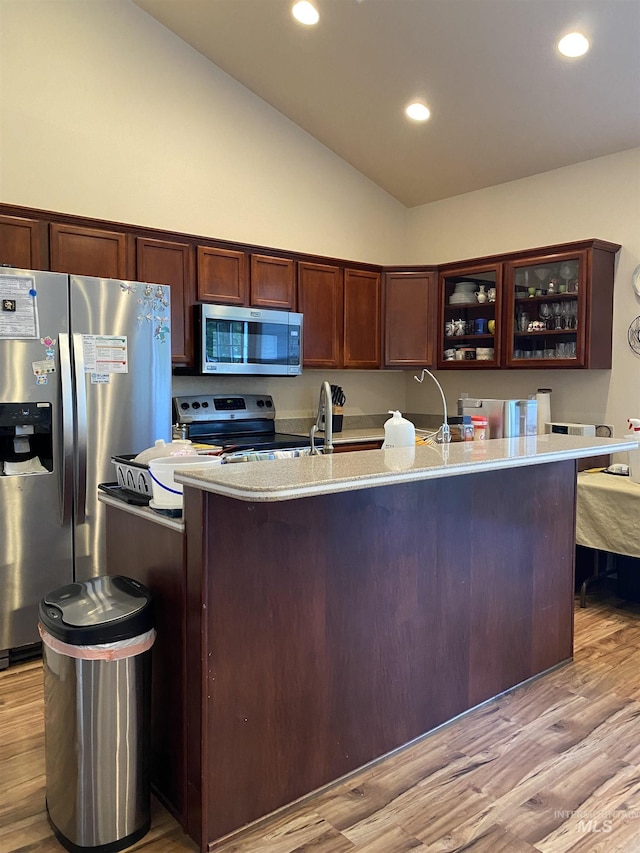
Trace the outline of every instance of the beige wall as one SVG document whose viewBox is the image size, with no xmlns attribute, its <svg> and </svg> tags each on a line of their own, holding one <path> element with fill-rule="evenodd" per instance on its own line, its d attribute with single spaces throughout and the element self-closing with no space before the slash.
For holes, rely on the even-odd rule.
<svg viewBox="0 0 640 853">
<path fill-rule="evenodd" d="M 405 374 L 389 371 L 331 371 L 305 370 L 302 375 L 295 377 L 266 377 L 258 379 L 250 377 L 174 377 L 174 394 L 217 393 L 269 393 L 273 396 L 279 418 L 304 418 L 316 416 L 321 382 L 326 379 L 331 383 L 342 386 L 347 399 L 345 409 L 347 415 L 375 414 L 393 409 L 405 410 Z"/>
<path fill-rule="evenodd" d="M 625 344 L 627 323 L 640 313 L 640 302 L 631 291 L 629 275 L 640 259 L 640 149 L 408 210 L 163 28 L 127 0 L 0 0 L 0 201 L 379 264 L 440 262 L 591 237 L 622 243 L 616 286 L 613 371 L 493 372 L 464 375 L 440 372 L 451 410 L 461 390 L 484 396 L 523 396 L 546 384 L 553 388 L 553 416 L 557 419 L 610 421 L 621 433 L 626 415 L 640 415 L 640 362 Z M 272 392 L 282 417 L 312 414 L 320 381 L 325 378 L 345 386 L 348 415 L 398 408 L 405 411 L 440 411 L 438 391 L 413 383 L 412 373 L 307 371 L 297 379 L 178 379 L 177 393 L 209 389 Z"/>
<path fill-rule="evenodd" d="M 6 202 L 270 246 L 379 263 L 393 262 L 403 254 L 406 208 L 208 61 L 127 0 L 0 0 L 0 198 Z"/>
</svg>

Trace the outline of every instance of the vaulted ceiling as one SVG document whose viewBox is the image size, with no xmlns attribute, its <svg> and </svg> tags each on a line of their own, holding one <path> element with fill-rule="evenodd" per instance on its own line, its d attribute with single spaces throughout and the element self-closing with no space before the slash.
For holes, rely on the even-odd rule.
<svg viewBox="0 0 640 853">
<path fill-rule="evenodd" d="M 211 61 L 408 207 L 483 188 L 640 146 L 640 0 L 315 0 L 321 19 L 315 27 L 301 27 L 291 16 L 291 0 L 132 0 L 140 7 Z M 555 46 L 559 37 L 578 28 L 592 40 L 590 53 L 572 61 L 559 55 Z M 431 108 L 431 119 L 423 124 L 412 123 L 403 115 L 405 104 L 419 98 Z"/>
</svg>

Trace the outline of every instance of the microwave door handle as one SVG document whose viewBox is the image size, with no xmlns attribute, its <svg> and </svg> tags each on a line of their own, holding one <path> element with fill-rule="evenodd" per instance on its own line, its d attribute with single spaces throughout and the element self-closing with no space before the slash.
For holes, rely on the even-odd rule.
<svg viewBox="0 0 640 853">
<path fill-rule="evenodd" d="M 77 427 L 76 455 L 77 461 L 76 497 L 77 513 L 76 517 L 78 525 L 86 522 L 87 462 L 87 409 L 85 375 L 85 364 L 82 343 L 82 335 L 74 332 L 73 339 L 74 372 Z"/>
<path fill-rule="evenodd" d="M 73 475 L 73 406 L 71 363 L 69 335 L 61 332 L 58 337 L 60 366 L 61 402 L 62 463 L 61 468 L 61 524 L 65 526 L 69 525 L 72 517 Z"/>
<path fill-rule="evenodd" d="M 252 340 L 249 321 L 245 321 L 243 325 L 243 340 L 242 363 L 247 364 L 251 363 L 251 354 L 249 350 Z M 253 345 L 255 351 L 255 341 Z"/>
</svg>

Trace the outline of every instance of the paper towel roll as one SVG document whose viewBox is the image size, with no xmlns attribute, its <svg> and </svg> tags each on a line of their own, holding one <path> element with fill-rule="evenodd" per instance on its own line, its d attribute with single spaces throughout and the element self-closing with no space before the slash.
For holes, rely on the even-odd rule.
<svg viewBox="0 0 640 853">
<path fill-rule="evenodd" d="M 550 404 L 550 395 L 552 389 L 546 388 L 539 388 L 536 393 L 537 409 L 537 434 L 544 434 L 546 431 L 545 424 L 551 421 Z"/>
</svg>

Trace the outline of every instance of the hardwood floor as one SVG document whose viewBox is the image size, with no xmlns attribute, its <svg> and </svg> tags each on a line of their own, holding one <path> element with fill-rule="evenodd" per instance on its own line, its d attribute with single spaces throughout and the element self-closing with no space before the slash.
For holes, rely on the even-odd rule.
<svg viewBox="0 0 640 853">
<path fill-rule="evenodd" d="M 218 853 L 384 853 L 466 851 L 477 853 L 565 853 L 637 853 L 640 849 L 640 606 L 591 594 L 586 609 L 576 608 L 574 662 L 488 703 L 393 756 L 217 847 Z M 44 756 L 42 678 L 40 662 L 18 665 L 0 674 L 0 853 L 58 853 L 62 850 L 51 834 L 44 812 Z M 163 808 L 154 802 L 151 832 L 131 849 L 154 853 L 194 853 L 197 849 Z"/>
</svg>

